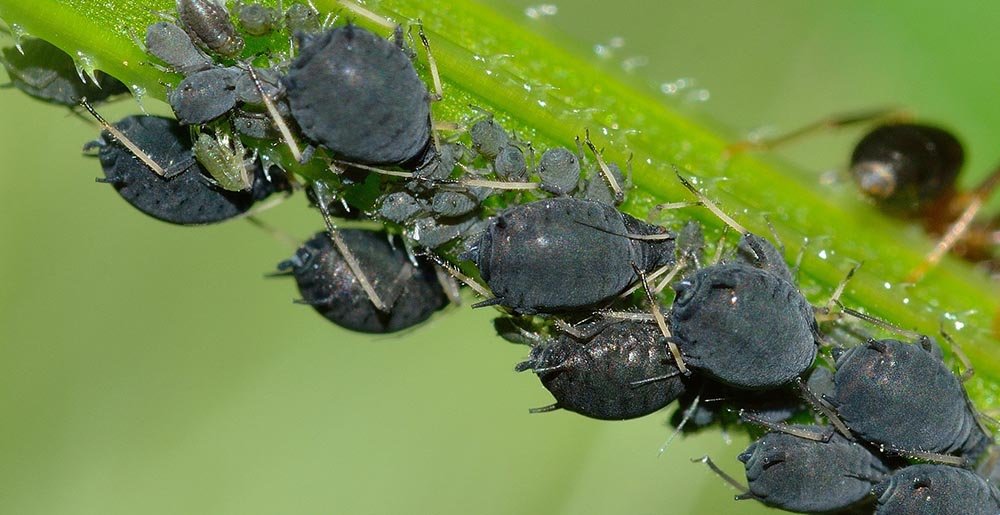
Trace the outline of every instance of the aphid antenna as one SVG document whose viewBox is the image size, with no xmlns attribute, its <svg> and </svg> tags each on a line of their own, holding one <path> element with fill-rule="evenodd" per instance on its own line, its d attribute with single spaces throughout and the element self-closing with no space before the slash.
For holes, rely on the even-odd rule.
<svg viewBox="0 0 1000 515">
<path fill-rule="evenodd" d="M 495 299 L 490 291 L 446 261 L 435 253 L 429 250 L 422 250 L 417 253 L 418 256 L 426 257 L 445 270 L 452 276 L 468 286 L 478 294 L 488 300 L 478 303 L 484 306 L 492 305 L 500 301 L 487 304 L 483 304 L 483 302 L 489 302 Z M 477 308 L 477 305 L 472 306 Z"/>
<path fill-rule="evenodd" d="M 381 312 L 388 313 L 390 308 L 380 297 L 374 288 L 372 283 L 364 272 L 355 256 L 341 236 L 328 209 L 327 185 L 317 180 L 314 184 L 314 190 L 319 208 L 325 223 L 329 237 L 334 244 L 363 289 L 374 306 Z"/>
<path fill-rule="evenodd" d="M 299 245 L 298 240 L 290 235 L 290 234 L 262 220 L 255 216 L 250 215 L 245 217 L 247 222 L 266 233 L 277 241 L 295 250 Z M 289 274 L 280 274 L 284 276 Z"/>
<path fill-rule="evenodd" d="M 629 383 L 630 388 L 639 388 L 646 385 L 654 383 L 661 382 L 674 377 L 681 375 L 679 371 L 671 373 L 647 378 L 635 381 Z"/>
<path fill-rule="evenodd" d="M 549 412 L 556 411 L 562 408 L 556 403 L 541 407 L 528 409 L 530 414 L 536 414 Z"/>
<path fill-rule="evenodd" d="M 425 32 L 422 20 L 417 19 L 415 23 L 417 28 L 418 35 L 425 50 L 427 57 L 428 66 L 435 92 L 433 98 L 434 101 L 439 101 L 444 98 L 443 87 L 436 60 L 433 55 L 430 44 Z"/>
<path fill-rule="evenodd" d="M 668 438 L 660 447 L 658 451 L 657 457 L 661 457 L 665 453 L 667 449 L 677 436 L 681 433 L 683 429 L 693 416 L 695 411 L 702 401 L 702 397 L 705 387 L 705 383 L 701 383 L 698 394 L 694 398 L 689 406 L 685 410 L 681 421 Z"/>
<path fill-rule="evenodd" d="M 730 228 L 728 225 L 724 226 L 720 235 L 718 243 L 716 245 L 716 253 L 712 261 L 713 264 L 717 264 L 722 261 L 725 250 L 725 246 L 724 244 L 726 236 Z"/>
<path fill-rule="evenodd" d="M 797 285 L 799 281 L 799 273 L 807 250 L 811 242 L 810 237 L 805 237 L 801 246 L 796 256 L 793 266 L 790 271 L 791 274 Z"/>
<path fill-rule="evenodd" d="M 682 185 L 698 198 L 702 205 L 708 209 L 717 217 L 727 225 L 735 230 L 742 235 L 748 233 L 747 229 L 737 222 L 718 207 L 718 205 L 697 189 L 682 175 L 678 166 L 672 164 L 672 168 Z"/>
<path fill-rule="evenodd" d="M 644 312 L 638 313 L 640 312 L 615 311 L 608 310 L 606 311 L 600 311 L 599 314 L 602 318 L 614 320 L 646 322 L 655 322 L 655 319 L 652 313 Z"/>
<path fill-rule="evenodd" d="M 604 233 L 616 236 L 624 237 L 632 240 L 647 241 L 659 241 L 672 240 L 676 239 L 676 235 L 668 231 L 663 233 L 655 234 L 623 233 L 616 232 L 594 225 L 580 221 L 574 221 L 574 223 L 585 226 Z M 528 183 L 532 185 L 537 183 Z"/>
<path fill-rule="evenodd" d="M 705 205 L 700 201 L 681 201 L 679 202 L 663 203 L 653 206 L 650 210 L 647 216 L 647 221 L 652 221 L 660 215 L 662 211 L 681 209 L 691 207 L 699 207 Z"/>
<path fill-rule="evenodd" d="M 464 179 L 460 180 L 452 181 L 431 180 L 441 184 L 457 184 L 472 187 L 483 187 L 506 190 L 535 190 L 540 188 L 539 184 L 534 182 L 515 182 L 475 179 Z"/>
<path fill-rule="evenodd" d="M 647 274 L 647 281 L 654 281 L 667 272 L 672 271 L 675 267 L 669 263 L 658 268 Z M 618 298 L 622 299 L 627 297 L 643 286 L 637 282 L 631 286 L 619 295 Z M 655 293 L 659 293 L 660 290 L 653 289 Z"/>
<path fill-rule="evenodd" d="M 138 159 L 142 162 L 155 173 L 161 177 L 168 178 L 186 170 L 186 167 L 169 175 L 166 170 L 157 163 L 144 151 L 123 133 L 109 123 L 99 114 L 87 100 L 86 97 L 80 98 L 80 103 L 101 125 L 114 139 L 123 145 Z"/>
<path fill-rule="evenodd" d="M 940 329 L 940 334 L 948 343 L 953 354 L 959 361 L 963 369 L 959 377 L 960 381 L 964 383 L 973 377 L 975 370 L 973 364 L 959 344 L 945 331 L 944 322 L 942 319 Z M 979 411 L 972 400 L 963 384 L 962 391 L 966 404 L 983 433 L 992 437 L 992 431 L 986 424 L 991 421 L 995 427 L 996 421 Z"/>
<path fill-rule="evenodd" d="M 391 176 L 409 178 L 415 178 L 414 174 L 410 172 L 391 170 L 358 163 L 341 160 L 331 160 L 330 170 L 339 175 L 343 169 L 343 167 L 360 169 L 384 175 Z"/>
<path fill-rule="evenodd" d="M 339 0 L 339 4 L 346 10 L 362 18 L 388 29 L 395 29 L 397 25 L 390 20 L 377 14 L 361 5 L 348 0 Z"/>
<path fill-rule="evenodd" d="M 847 286 L 857 271 L 863 265 L 863 261 L 853 266 L 835 289 L 830 298 L 824 306 L 813 308 L 816 314 L 826 317 L 830 320 L 834 320 L 839 317 L 832 315 L 834 306 L 838 305 L 842 307 L 840 303 L 840 299 Z"/>
<path fill-rule="evenodd" d="M 658 294 L 664 290 L 669 285 L 673 283 L 677 275 L 685 268 L 687 264 L 684 256 L 681 256 L 677 261 L 675 265 L 665 277 L 658 283 L 654 289 L 654 293 Z"/>
<path fill-rule="evenodd" d="M 692 463 L 702 463 L 709 467 L 716 474 L 730 485 L 739 491 L 743 492 L 735 497 L 736 500 L 742 500 L 755 498 L 746 486 L 742 484 L 730 475 L 717 466 L 708 455 L 706 455 L 699 458 L 691 458 Z"/>
<path fill-rule="evenodd" d="M 594 155 L 601 171 L 602 175 L 614 194 L 615 204 L 619 204 L 624 201 L 624 192 L 603 158 L 591 140 L 588 127 L 585 131 L 585 143 Z"/>
<path fill-rule="evenodd" d="M 768 228 L 777 245 L 777 249 L 782 256 L 784 256 L 786 251 L 785 245 L 772 222 L 769 215 L 765 214 L 764 213 L 763 217 Z"/>
<path fill-rule="evenodd" d="M 680 372 L 686 376 L 691 374 L 685 363 L 679 350 L 667 325 L 663 314 L 659 307 L 659 304 L 648 284 L 645 273 L 637 264 L 632 263 L 633 268 L 640 279 L 643 289 L 650 304 L 650 308 L 653 316 L 662 334 L 666 340 L 669 350 Z"/>
<path fill-rule="evenodd" d="M 952 223 L 928 255 L 907 275 L 907 282 L 916 283 L 931 269 L 939 263 L 946 253 L 953 248 L 968 230 L 973 220 L 983 206 L 990 195 L 1000 184 L 1000 168 L 998 168 L 969 194 L 970 201 L 958 218 Z"/>
<path fill-rule="evenodd" d="M 586 335 L 578 329 L 573 325 L 561 319 L 555 319 L 554 326 L 560 331 L 569 335 L 574 338 L 578 340 L 583 340 L 587 339 Z"/>
<path fill-rule="evenodd" d="M 763 427 L 771 431 L 784 433 L 801 438 L 813 441 L 822 442 L 829 442 L 835 431 L 833 430 L 822 432 L 813 431 L 781 422 L 776 422 L 767 420 L 754 413 L 744 409 L 735 410 L 730 408 L 729 411 L 737 414 L 739 418 L 745 422 Z"/>
<path fill-rule="evenodd" d="M 283 195 L 268 199 L 265 201 L 256 203 L 251 209 L 232 218 L 233 220 L 250 217 L 258 215 L 275 207 L 285 202 L 292 194 L 291 190 L 289 192 Z"/>
<path fill-rule="evenodd" d="M 750 151 L 765 151 L 772 150 L 780 146 L 821 131 L 838 129 L 862 123 L 889 122 L 900 122 L 911 118 L 910 114 L 897 107 L 883 107 L 860 112 L 841 114 L 826 117 L 772 138 L 742 140 L 727 146 L 724 150 L 722 156 L 727 159 L 735 155 Z"/>
<path fill-rule="evenodd" d="M 795 383 L 803 398 L 808 403 L 815 409 L 825 416 L 832 426 L 844 436 L 849 439 L 854 439 L 850 430 L 837 414 L 824 400 L 817 397 L 799 377 L 795 379 Z"/>
<path fill-rule="evenodd" d="M 259 78 L 252 64 L 243 64 L 252 80 L 269 114 L 282 137 L 282 139 L 291 152 L 294 159 L 299 163 L 303 163 L 303 154 L 295 140 L 289 127 L 278 111 L 273 101 L 265 91 Z"/>
<path fill-rule="evenodd" d="M 954 466 L 963 468 L 967 467 L 969 463 L 967 459 L 958 456 L 914 450 L 909 450 L 897 448 L 890 445 L 881 445 L 880 450 L 886 453 L 905 457 L 913 459 Z"/>
<path fill-rule="evenodd" d="M 930 341 L 930 337 L 915 331 L 908 330 L 876 317 L 847 307 L 838 299 L 833 302 L 839 307 L 843 313 L 867 322 L 880 328 L 914 340 L 914 342 L 924 346 L 928 345 Z"/>
</svg>

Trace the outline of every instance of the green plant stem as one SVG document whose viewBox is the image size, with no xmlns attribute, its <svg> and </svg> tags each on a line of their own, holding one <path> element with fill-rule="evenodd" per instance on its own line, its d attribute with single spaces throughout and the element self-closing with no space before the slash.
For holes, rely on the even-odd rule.
<svg viewBox="0 0 1000 515">
<path fill-rule="evenodd" d="M 632 87 L 487 7 L 471 1 L 425 2 L 414 0 L 384 0 L 368 7 L 395 22 L 422 19 L 445 83 L 445 98 L 433 109 L 436 119 L 464 124 L 478 114 L 469 107 L 470 103 L 495 113 L 505 125 L 539 149 L 555 145 L 571 146 L 588 129 L 608 160 L 623 163 L 632 156 L 635 186 L 625 210 L 644 217 L 654 203 L 692 200 L 673 175 L 672 166 L 676 164 L 725 209 L 753 231 L 768 235 L 763 214 L 767 214 L 792 256 L 800 250 L 806 237 L 812 240 L 800 270 L 801 286 L 813 302 L 823 303 L 854 263 L 865 264 L 846 289 L 843 302 L 908 328 L 936 335 L 942 320 L 976 366 L 977 374 L 968 386 L 979 406 L 996 407 L 1000 381 L 1000 347 L 991 327 L 1000 307 L 995 284 L 969 265 L 949 258 L 915 286 L 899 283 L 921 260 L 933 244 L 925 237 L 903 231 L 900 223 L 886 218 L 853 196 L 838 195 L 806 182 L 791 168 L 745 155 L 724 159 L 726 139 L 683 117 L 649 93 Z M 35 0 L 0 0 L 0 18 L 33 36 L 42 37 L 154 98 L 164 98 L 163 84 L 175 83 L 178 77 L 146 64 L 148 58 L 134 41 L 157 16 L 154 11 L 170 11 L 174 3 L 168 0 Z M 670 226 L 693 217 L 718 231 L 722 223 L 703 210 L 693 208 L 666 214 L 657 220 Z M 248 52 L 270 49 L 277 53 L 288 47 L 286 37 L 280 35 L 249 41 Z M 315 3 L 322 12 L 339 12 L 360 24 L 388 33 L 365 19 L 341 10 L 335 0 L 320 0 Z M 418 49 L 417 54 L 426 73 L 426 58 Z"/>
</svg>

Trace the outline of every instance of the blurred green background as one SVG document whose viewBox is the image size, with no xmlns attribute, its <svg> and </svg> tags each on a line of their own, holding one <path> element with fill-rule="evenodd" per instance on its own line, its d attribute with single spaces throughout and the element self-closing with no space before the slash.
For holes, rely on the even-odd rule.
<svg viewBox="0 0 1000 515">
<path fill-rule="evenodd" d="M 757 513 L 765 510 L 753 502 L 733 503 L 733 490 L 688 458 L 710 453 L 730 471 L 741 470 L 733 458 L 747 443 L 740 434 L 728 446 L 719 432 L 677 441 L 662 458 L 656 451 L 669 434 L 663 413 L 624 423 L 594 422 L 566 412 L 529 416 L 527 408 L 551 402 L 534 377 L 511 370 L 527 351 L 490 335 L 490 311 L 453 308 L 416 330 L 398 336 L 370 337 L 339 331 L 307 308 L 290 304 L 296 293 L 292 281 L 261 277 L 292 250 L 243 221 L 203 228 L 176 228 L 139 215 L 106 186 L 95 184 L 98 162 L 80 156 L 80 146 L 98 133 L 92 124 L 7 89 L 0 93 L 0 156 L 0 338 L 0 513 L 34 514 L 500 513 Z M 977 2 L 734 2 L 721 0 L 673 2 L 574 0 L 556 4 L 559 13 L 535 19 L 525 13 L 538 3 L 506 0 L 491 6 L 546 33 L 644 88 L 681 87 L 663 100 L 737 137 L 763 125 L 787 129 L 830 113 L 895 104 L 957 130 L 969 150 L 968 184 L 1000 160 L 1000 51 L 996 39 L 1000 6 Z M 822 171 L 842 167 L 857 130 L 812 139 L 775 155 L 799 164 L 818 181 Z M 301 239 L 320 228 L 319 218 L 296 197 L 263 217 Z M 112 119 L 138 110 L 132 101 L 103 108 Z"/>
</svg>

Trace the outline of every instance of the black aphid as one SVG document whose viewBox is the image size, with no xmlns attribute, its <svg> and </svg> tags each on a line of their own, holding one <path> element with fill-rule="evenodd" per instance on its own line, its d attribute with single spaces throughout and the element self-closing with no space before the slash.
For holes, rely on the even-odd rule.
<svg viewBox="0 0 1000 515">
<path fill-rule="evenodd" d="M 187 33 L 177 25 L 167 22 L 157 22 L 147 27 L 145 39 L 146 51 L 164 62 L 172 69 L 186 76 L 196 72 L 212 68 L 214 64 L 210 57 L 196 47 Z"/>
<path fill-rule="evenodd" d="M 812 366 L 821 338 L 812 307 L 790 280 L 790 274 L 778 251 L 763 238 L 748 233 L 740 240 L 741 260 L 704 267 L 672 286 L 677 293 L 670 315 L 671 328 L 687 363 L 693 368 L 733 387 L 754 390 L 777 388 L 793 381 Z"/>
<path fill-rule="evenodd" d="M 71 57 L 60 49 L 44 40 L 33 38 L 23 38 L 20 44 L 23 54 L 13 47 L 3 48 L 0 64 L 4 66 L 13 85 L 28 95 L 45 101 L 68 106 L 77 106 L 84 96 L 93 103 L 102 101 L 113 95 L 128 93 L 128 89 L 123 83 L 100 71 L 95 71 L 96 84 L 82 77 L 78 71 Z"/>
<path fill-rule="evenodd" d="M 995 515 L 1000 512 L 1000 493 L 997 488 L 970 471 L 952 466 L 933 464 L 920 464 L 904 468 L 896 472 L 888 479 L 875 487 L 874 493 L 878 497 L 875 515 Z"/>
<path fill-rule="evenodd" d="M 345 243 L 355 255 L 374 289 L 390 309 L 386 312 L 378 310 L 371 301 L 347 263 L 335 248 L 328 233 L 320 232 L 300 247 L 294 256 L 278 265 L 279 270 L 294 273 L 303 302 L 312 305 L 316 311 L 335 324 L 351 330 L 370 333 L 384 333 L 398 331 L 411 327 L 429 318 L 432 313 L 445 305 L 446 299 L 432 266 L 426 263 L 414 267 L 403 246 L 393 246 L 389 241 L 386 233 L 352 229 L 338 231 Z"/>
<path fill-rule="evenodd" d="M 348 25 L 314 35 L 299 34 L 300 54 L 293 62 L 284 80 L 292 115 L 305 135 L 333 152 L 338 158 L 362 164 L 400 164 L 419 160 L 431 145 L 431 129 L 428 90 L 418 76 L 408 55 L 401 47 L 357 26 Z"/>
<path fill-rule="evenodd" d="M 821 513 L 836 512 L 872 503 L 871 488 L 888 476 L 889 468 L 885 462 L 863 446 L 833 432 L 833 428 L 806 426 L 801 428 L 809 432 L 825 432 L 833 435 L 828 441 L 815 441 L 783 432 L 771 431 L 752 444 L 737 458 L 745 464 L 749 494 L 741 497 L 756 499 L 769 506 L 800 513 Z"/>
<path fill-rule="evenodd" d="M 225 57 L 235 57 L 243 50 L 245 42 L 236 29 L 225 6 L 213 0 L 177 0 L 176 8 L 181 25 L 195 44 L 204 49 Z"/>
<path fill-rule="evenodd" d="M 237 83 L 242 75 L 247 75 L 243 69 L 235 67 L 217 67 L 195 73 L 184 78 L 179 85 L 168 93 L 168 100 L 178 120 L 184 125 L 195 125 L 205 123 L 222 116 L 234 108 L 237 102 Z"/>
<path fill-rule="evenodd" d="M 559 195 L 566 195 L 576 189 L 581 179 L 581 167 L 579 157 L 567 148 L 557 147 L 546 150 L 541 157 L 538 168 L 538 174 L 541 180 L 541 189 Z"/>
<path fill-rule="evenodd" d="M 99 148 L 98 155 L 106 177 L 100 181 L 111 184 L 124 199 L 139 210 L 155 218 L 174 224 L 189 225 L 215 223 L 247 213 L 256 202 L 274 193 L 283 186 L 271 182 L 258 165 L 254 167 L 252 188 L 246 192 L 225 191 L 212 185 L 205 170 L 195 161 L 189 131 L 172 119 L 150 116 L 128 116 L 113 126 L 135 145 L 166 174 L 161 175 L 105 130 L 99 139 L 86 145 L 84 149 Z"/>
<path fill-rule="evenodd" d="M 671 329 L 687 363 L 693 368 L 731 387 L 752 390 L 766 390 L 789 384 L 811 367 L 822 339 L 812 307 L 795 286 L 792 275 L 780 251 L 765 239 L 749 232 L 726 215 L 682 177 L 678 175 L 683 185 L 699 197 L 700 201 L 742 234 L 736 260 L 702 268 L 672 285 L 677 294 L 670 315 Z"/>
<path fill-rule="evenodd" d="M 517 146 L 508 144 L 503 147 L 496 156 L 493 162 L 494 171 L 499 178 L 509 181 L 522 181 L 526 180 L 528 174 L 527 163 L 523 150 Z"/>
<path fill-rule="evenodd" d="M 553 198 L 510 207 L 498 214 L 489 224 L 473 250 L 464 256 L 474 261 L 482 277 L 494 292 L 495 298 L 482 304 L 499 304 L 520 313 L 554 312 L 591 309 L 612 299 L 638 280 L 636 269 L 649 270 L 672 263 L 674 259 L 674 242 L 668 230 L 639 221 L 607 204 L 570 198 Z M 658 239 L 643 239 L 642 236 L 652 236 Z"/>
<path fill-rule="evenodd" d="M 862 439 L 882 446 L 891 451 L 967 455 L 980 453 L 988 443 L 988 437 L 980 428 L 975 415 L 971 410 L 958 377 L 941 361 L 939 348 L 926 338 L 914 345 L 896 340 L 870 340 L 865 344 L 837 353 L 833 396 L 829 399 L 838 415 L 852 432 Z"/>
<path fill-rule="evenodd" d="M 474 124 L 469 131 L 472 142 L 472 148 L 481 155 L 489 160 L 495 159 L 499 154 L 509 143 L 510 137 L 506 130 L 490 116 L 485 119 L 479 121 Z"/>
<path fill-rule="evenodd" d="M 611 323 L 601 322 L 580 328 L 582 337 L 563 334 L 533 347 L 529 359 L 517 366 L 517 370 L 534 370 L 543 384 L 556 399 L 556 404 L 539 410 L 563 409 L 596 419 L 613 420 L 632 419 L 652 413 L 665 407 L 685 391 L 685 385 L 663 337 L 655 325 L 630 321 Z"/>
</svg>

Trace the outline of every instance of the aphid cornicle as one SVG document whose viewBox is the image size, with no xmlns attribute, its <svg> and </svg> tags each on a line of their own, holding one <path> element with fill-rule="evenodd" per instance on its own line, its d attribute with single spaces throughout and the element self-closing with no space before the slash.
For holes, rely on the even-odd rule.
<svg viewBox="0 0 1000 515">
<path fill-rule="evenodd" d="M 421 323 L 446 304 L 446 298 L 432 267 L 425 262 L 415 267 L 402 247 L 390 244 L 386 233 L 353 229 L 346 229 L 339 232 L 345 243 L 355 255 L 379 296 L 390 308 L 388 312 L 379 311 L 371 301 L 346 262 L 334 246 L 328 232 L 320 232 L 301 246 L 293 257 L 279 264 L 278 270 L 293 273 L 304 302 L 333 323 L 351 330 L 370 333 L 385 333 L 403 330 Z"/>
<path fill-rule="evenodd" d="M 210 184 L 204 169 L 194 160 L 189 131 L 172 119 L 150 116 L 129 116 L 113 125 L 168 173 L 167 178 L 157 174 L 106 131 L 102 132 L 101 138 L 86 145 L 84 149 L 99 148 L 98 154 L 105 176 L 101 182 L 110 183 L 124 199 L 139 210 L 159 220 L 182 225 L 196 225 L 220 222 L 247 213 L 256 202 L 288 186 L 270 181 L 258 164 L 253 169 L 253 183 L 249 191 L 241 192 L 224 191 Z"/>
<path fill-rule="evenodd" d="M 225 57 L 235 57 L 243 50 L 245 43 L 242 37 L 236 29 L 225 6 L 213 0 L 177 0 L 176 8 L 181 25 L 195 44 L 204 49 Z"/>
<path fill-rule="evenodd" d="M 74 107 L 79 105 L 80 99 L 85 97 L 92 103 L 100 102 L 112 96 L 127 93 L 129 89 L 118 80 L 100 71 L 95 71 L 96 84 L 81 77 L 71 57 L 60 49 L 48 42 L 37 38 L 23 38 L 20 43 L 23 54 L 13 47 L 3 48 L 0 64 L 4 66 L 13 85 L 26 94 L 44 101 Z"/>
<path fill-rule="evenodd" d="M 406 52 L 398 46 L 362 28 L 350 24 L 314 35 L 298 34 L 301 52 L 292 63 L 284 80 L 292 116 L 306 136 L 329 150 L 340 159 L 367 165 L 387 165 L 421 161 L 431 147 L 430 96 Z"/>
<path fill-rule="evenodd" d="M 603 203 L 564 197 L 541 200 L 511 207 L 501 212 L 491 221 L 473 249 L 463 256 L 475 263 L 483 279 L 493 291 L 495 298 L 479 305 L 498 304 L 526 314 L 589 310 L 611 300 L 639 279 L 635 269 L 649 270 L 672 263 L 674 259 L 674 240 L 668 230 L 642 222 Z M 641 235 L 654 236 L 660 239 L 638 239 Z"/>
<path fill-rule="evenodd" d="M 889 475 L 889 466 L 861 444 L 851 441 L 829 428 L 805 426 L 806 431 L 833 434 L 828 441 L 815 441 L 783 432 L 771 431 L 750 445 L 738 458 L 745 466 L 750 495 L 740 497 L 756 499 L 769 506 L 800 513 L 829 513 L 872 504 L 871 489 Z"/>
<path fill-rule="evenodd" d="M 535 411 L 563 409 L 593 418 L 607 420 L 622 420 L 641 417 L 662 409 L 685 392 L 685 384 L 659 330 L 655 325 L 631 321 L 621 321 L 616 323 L 598 322 L 581 328 L 582 338 L 564 334 L 533 347 L 529 359 L 517 366 L 517 370 L 535 370 L 540 380 L 556 399 L 555 405 Z"/>
</svg>

